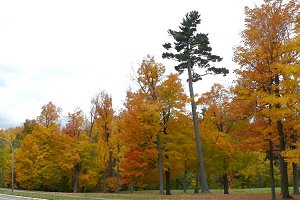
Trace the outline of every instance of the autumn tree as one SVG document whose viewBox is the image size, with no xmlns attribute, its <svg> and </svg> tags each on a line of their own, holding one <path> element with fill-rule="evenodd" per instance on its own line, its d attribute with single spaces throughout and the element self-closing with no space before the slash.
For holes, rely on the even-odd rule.
<svg viewBox="0 0 300 200">
<path fill-rule="evenodd" d="M 287 165 L 282 153 L 286 150 L 288 138 L 290 137 L 289 133 L 286 129 L 289 117 L 298 113 L 292 108 L 298 105 L 298 100 L 299 74 L 300 76 L 299 65 L 300 46 L 299 31 L 299 2 L 292 0 L 286 3 L 281 0 L 265 0 L 261 6 L 251 9 L 246 7 L 246 20 L 245 18 L 246 27 L 242 34 L 243 44 L 237 47 L 235 51 L 235 60 L 241 67 L 237 72 L 238 76 L 237 87 L 237 93 L 240 99 L 252 99 L 252 102 L 255 106 L 252 113 L 260 118 L 260 121 L 268 122 L 271 137 L 267 138 L 279 146 L 279 158 L 281 178 L 281 189 L 283 198 L 286 199 L 290 197 L 288 189 L 288 182 Z"/>
<path fill-rule="evenodd" d="M 123 134 L 122 139 L 126 145 L 124 155 L 124 159 L 120 166 L 123 170 L 122 177 L 122 183 L 130 186 L 132 192 L 134 185 L 142 187 L 144 186 L 144 181 L 145 177 L 150 178 L 152 177 L 147 175 L 154 169 L 158 169 L 156 168 L 157 160 L 157 145 L 153 142 L 155 142 L 157 138 L 157 134 L 160 128 L 159 121 L 160 116 L 159 115 L 156 107 L 150 104 L 144 99 L 144 95 L 128 91 L 125 103 L 125 109 L 123 119 L 125 125 Z"/>
<path fill-rule="evenodd" d="M 73 138 L 74 138 L 74 142 L 77 144 L 76 147 L 78 146 L 80 135 L 83 131 L 83 127 L 84 117 L 83 112 L 78 108 L 72 113 L 68 113 L 68 120 L 65 128 L 64 133 Z M 73 162 L 75 162 L 74 169 L 74 174 L 73 178 L 74 182 L 73 187 L 73 192 L 78 192 L 79 177 L 80 167 L 80 160 L 78 159 Z"/>
<path fill-rule="evenodd" d="M 231 134 L 237 124 L 237 122 L 241 120 L 234 112 L 234 108 L 233 104 L 235 103 L 232 98 L 233 97 L 229 90 L 225 88 L 219 84 L 214 84 L 209 92 L 204 93 L 198 101 L 197 103 L 202 107 L 204 120 L 203 122 L 206 128 L 204 135 L 206 136 L 205 139 L 212 139 L 209 146 L 212 148 L 213 146 L 219 150 L 217 154 L 220 158 L 214 160 L 218 160 L 221 167 L 223 182 L 224 194 L 229 194 L 229 187 L 228 174 L 230 169 L 234 162 L 235 154 L 234 138 Z M 210 131 L 206 130 L 210 126 Z"/>
<path fill-rule="evenodd" d="M 99 151 L 101 149 L 103 156 L 103 162 L 107 165 L 106 169 L 102 172 L 103 178 L 103 190 L 106 191 L 106 181 L 107 177 L 110 177 L 115 175 L 113 170 L 114 166 L 114 161 L 112 151 L 109 144 L 110 142 L 110 135 L 112 131 L 112 123 L 114 112 L 112 106 L 112 100 L 111 96 L 104 91 L 101 91 L 93 97 L 91 102 L 92 104 L 91 118 L 90 137 L 92 142 L 97 143 Z"/>
<path fill-rule="evenodd" d="M 209 191 L 205 170 L 203 154 L 202 150 L 202 146 L 198 124 L 198 117 L 196 111 L 196 106 L 194 98 L 193 83 L 197 81 L 201 80 L 204 75 L 213 74 L 222 74 L 226 75 L 228 72 L 228 70 L 224 68 L 218 68 L 210 65 L 211 62 L 218 62 L 222 60 L 222 58 L 218 56 L 211 53 L 212 49 L 209 42 L 208 34 L 201 33 L 197 33 L 197 27 L 201 22 L 200 18 L 200 14 L 196 11 L 188 12 L 179 27 L 180 31 L 175 31 L 170 29 L 168 32 L 172 37 L 175 41 L 172 47 L 171 43 L 166 43 L 162 46 L 168 51 L 162 54 L 162 58 L 172 59 L 180 63 L 175 68 L 180 74 L 184 72 L 184 70 L 188 70 L 188 79 L 191 102 L 193 117 L 195 134 L 196 138 L 197 150 L 199 158 L 199 170 L 201 174 L 202 192 L 207 194 Z M 200 74 L 196 72 L 194 66 L 198 66 L 199 68 L 204 70 L 204 74 Z"/>
<path fill-rule="evenodd" d="M 56 106 L 51 102 L 47 103 L 49 104 L 43 106 L 42 108 L 42 112 L 41 113 L 37 118 L 38 123 L 43 126 L 47 128 L 53 125 L 57 125 L 58 121 L 60 116 L 59 115 L 62 111 L 62 109 Z"/>
</svg>

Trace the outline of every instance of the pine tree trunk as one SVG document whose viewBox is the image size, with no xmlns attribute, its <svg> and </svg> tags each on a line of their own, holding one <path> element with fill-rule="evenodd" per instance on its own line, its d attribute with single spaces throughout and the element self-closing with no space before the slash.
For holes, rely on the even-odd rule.
<svg viewBox="0 0 300 200">
<path fill-rule="evenodd" d="M 78 192 L 79 175 L 79 172 L 80 168 L 79 164 L 76 164 L 74 168 L 74 179 L 73 192 L 76 193 Z"/>
<path fill-rule="evenodd" d="M 183 179 L 184 183 L 183 181 L 183 189 L 185 194 L 187 191 L 187 170 L 185 170 L 184 173 L 184 181 Z"/>
<path fill-rule="evenodd" d="M 164 194 L 163 183 L 163 167 L 162 152 L 160 138 L 160 133 L 158 133 L 157 137 L 157 141 L 158 157 L 158 161 L 159 177 L 159 183 L 160 195 L 163 195 Z"/>
<path fill-rule="evenodd" d="M 273 143 L 270 139 L 269 141 L 269 152 L 270 166 L 270 170 L 271 184 L 271 188 L 272 200 L 276 200 L 275 187 L 274 169 L 274 164 L 273 149 Z"/>
<path fill-rule="evenodd" d="M 298 195 L 300 194 L 299 191 L 299 176 L 298 165 L 295 163 L 292 164 L 293 170 L 293 194 Z"/>
<path fill-rule="evenodd" d="M 282 197 L 283 199 L 287 199 L 290 198 L 288 186 L 288 179 L 287 164 L 285 161 L 283 156 L 279 155 L 280 170 L 281 180 L 281 187 Z M 280 119 L 278 122 L 277 120 L 277 129 L 279 137 L 280 143 L 280 152 L 284 152 L 285 150 L 285 144 L 286 146 L 284 135 L 283 129 L 283 125 Z"/>
<path fill-rule="evenodd" d="M 168 168 L 165 173 L 166 177 L 166 195 L 171 195 L 171 178 L 170 169 Z"/>
<path fill-rule="evenodd" d="M 228 179 L 228 175 L 229 174 L 225 173 L 223 175 L 223 182 L 224 190 L 224 194 L 229 194 L 229 188 Z"/>
<path fill-rule="evenodd" d="M 188 64 L 188 75 L 189 79 L 188 80 L 189 84 L 189 88 L 191 103 L 193 119 L 194 128 L 196 140 L 199 167 L 201 180 L 202 190 L 201 192 L 204 193 L 209 193 L 208 183 L 207 182 L 206 173 L 205 169 L 203 152 L 202 148 L 202 144 L 200 136 L 200 131 L 198 125 L 198 116 L 196 110 L 196 106 L 194 98 L 193 84 L 192 79 L 192 74 L 190 64 Z"/>
<path fill-rule="evenodd" d="M 199 192 L 199 175 L 196 175 L 195 180 L 196 178 L 196 183 L 194 193 L 198 194 Z"/>
</svg>

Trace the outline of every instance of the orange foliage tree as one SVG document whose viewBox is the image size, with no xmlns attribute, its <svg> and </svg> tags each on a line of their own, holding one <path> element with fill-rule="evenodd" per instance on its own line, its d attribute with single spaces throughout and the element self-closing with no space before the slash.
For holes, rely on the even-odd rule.
<svg viewBox="0 0 300 200">
<path fill-rule="evenodd" d="M 286 3 L 281 0 L 265 0 L 261 6 L 251 9 L 246 7 L 246 28 L 242 33 L 243 44 L 237 47 L 235 53 L 235 61 L 242 66 L 237 70 L 238 78 L 236 91 L 240 99 L 245 99 L 252 100 L 253 110 L 252 115 L 254 121 L 259 121 L 269 126 L 260 126 L 269 129 L 262 131 L 266 133 L 264 138 L 279 146 L 279 157 L 281 177 L 281 189 L 283 198 L 289 198 L 288 183 L 287 165 L 282 154 L 287 149 L 287 143 L 290 133 L 286 128 L 288 123 L 288 118 L 298 113 L 292 107 L 297 107 L 298 103 L 294 95 L 298 96 L 299 78 L 300 72 L 299 67 L 299 57 L 300 53 L 299 44 L 299 25 L 300 21 L 299 14 L 299 2 L 292 0 Z"/>
</svg>

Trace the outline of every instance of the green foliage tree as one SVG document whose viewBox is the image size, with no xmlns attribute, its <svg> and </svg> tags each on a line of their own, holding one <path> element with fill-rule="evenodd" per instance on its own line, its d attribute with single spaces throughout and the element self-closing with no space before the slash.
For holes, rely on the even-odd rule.
<svg viewBox="0 0 300 200">
<path fill-rule="evenodd" d="M 208 35 L 203 33 L 197 33 L 197 27 L 201 22 L 200 18 L 200 14 L 196 11 L 188 12 L 179 27 L 180 31 L 169 30 L 168 33 L 172 36 L 175 41 L 173 47 L 170 43 L 166 43 L 162 46 L 168 51 L 162 54 L 162 58 L 172 59 L 181 63 L 174 68 L 181 74 L 184 70 L 188 70 L 188 79 L 192 110 L 195 134 L 196 138 L 197 150 L 199 158 L 199 168 L 201 174 L 202 192 L 207 194 L 209 191 L 206 175 L 203 155 L 202 146 L 198 124 L 198 119 L 196 111 L 196 106 L 194 98 L 193 83 L 197 81 L 201 80 L 204 75 L 213 74 L 222 74 L 226 75 L 229 71 L 225 68 L 218 68 L 210 65 L 210 62 L 218 62 L 222 60 L 222 58 L 218 56 L 211 53 L 212 49 L 209 42 Z M 204 74 L 200 74 L 196 72 L 194 68 L 196 66 L 205 70 Z M 175 50 L 174 54 L 172 51 Z"/>
</svg>

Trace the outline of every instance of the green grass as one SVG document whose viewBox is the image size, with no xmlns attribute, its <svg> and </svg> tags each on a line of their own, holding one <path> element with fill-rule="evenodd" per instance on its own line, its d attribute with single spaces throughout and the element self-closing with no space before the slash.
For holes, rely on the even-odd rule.
<svg viewBox="0 0 300 200">
<path fill-rule="evenodd" d="M 8 189 L 0 189 L 0 193 L 21 196 L 31 197 L 36 198 L 40 198 L 52 200 L 93 200 L 91 199 L 106 200 L 110 199 L 117 200 L 121 199 L 128 200 L 126 199 L 139 200 L 156 200 L 154 199 L 163 200 L 188 199 L 240 199 L 241 196 L 243 200 L 255 196 L 264 199 L 270 196 L 270 188 L 254 188 L 252 189 L 230 189 L 230 195 L 224 196 L 222 189 L 211 190 L 211 194 L 207 195 L 201 195 L 193 194 L 193 190 L 189 190 L 187 194 L 185 194 L 180 190 L 173 190 L 171 196 L 159 195 L 159 192 L 157 190 L 145 191 L 137 191 L 133 193 L 126 192 L 122 192 L 118 194 L 110 193 L 69 193 L 47 192 L 32 191 L 20 190 L 16 190 L 13 192 Z M 276 188 L 277 195 L 280 191 L 280 188 Z"/>
</svg>

